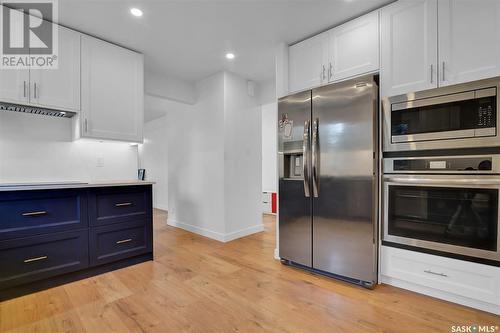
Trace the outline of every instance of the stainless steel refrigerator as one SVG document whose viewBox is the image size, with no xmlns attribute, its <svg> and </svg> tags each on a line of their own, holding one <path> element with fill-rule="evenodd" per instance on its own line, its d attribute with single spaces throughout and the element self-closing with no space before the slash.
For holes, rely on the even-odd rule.
<svg viewBox="0 0 500 333">
<path fill-rule="evenodd" d="M 279 215 L 279 252 L 282 262 L 360 284 L 366 287 L 373 287 L 377 280 L 376 252 L 377 248 L 377 204 L 378 128 L 378 85 L 376 76 L 365 76 L 359 78 L 295 94 L 280 99 L 278 113 Z"/>
</svg>

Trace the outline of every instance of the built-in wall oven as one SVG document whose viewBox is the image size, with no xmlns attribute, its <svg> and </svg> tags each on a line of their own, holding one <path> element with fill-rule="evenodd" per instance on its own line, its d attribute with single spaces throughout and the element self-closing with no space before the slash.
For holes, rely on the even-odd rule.
<svg viewBox="0 0 500 333">
<path fill-rule="evenodd" d="M 500 90 L 500 77 L 483 80 L 403 95 L 388 98 L 383 100 L 383 152 L 463 148 L 500 146 L 500 117 L 497 113 L 500 108 L 497 95 Z"/>
<path fill-rule="evenodd" d="M 388 245 L 410 248 L 438 254 L 497 265 L 500 261 L 499 202 L 500 202 L 500 155 L 482 155 L 431 157 L 403 157 L 385 158 L 383 162 L 384 174 L 382 178 L 383 203 L 383 223 L 382 240 Z"/>
</svg>

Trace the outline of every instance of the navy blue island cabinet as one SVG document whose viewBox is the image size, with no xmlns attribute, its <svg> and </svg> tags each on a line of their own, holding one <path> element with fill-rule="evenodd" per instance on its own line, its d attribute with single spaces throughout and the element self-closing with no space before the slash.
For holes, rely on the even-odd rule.
<svg viewBox="0 0 500 333">
<path fill-rule="evenodd" d="M 67 185 L 41 188 L 36 186 L 0 190 L 0 300 L 7 299 L 134 264 L 153 259 L 153 243 L 152 226 L 153 216 L 151 183 L 126 183 L 126 185 L 95 185 L 87 184 L 71 186 Z"/>
</svg>

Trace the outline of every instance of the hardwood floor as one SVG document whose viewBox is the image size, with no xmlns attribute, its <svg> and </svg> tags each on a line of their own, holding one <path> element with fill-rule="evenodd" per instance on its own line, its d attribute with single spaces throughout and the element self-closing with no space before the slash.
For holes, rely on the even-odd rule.
<svg viewBox="0 0 500 333">
<path fill-rule="evenodd" d="M 282 265 L 272 257 L 275 245 L 273 216 L 264 216 L 266 231 L 224 244 L 166 225 L 166 214 L 156 210 L 154 227 L 155 260 L 0 303 L 0 332 L 308 332 L 451 332 L 451 325 L 499 325 L 500 317 L 385 285 L 379 286 L 373 291 L 315 275 Z"/>
</svg>

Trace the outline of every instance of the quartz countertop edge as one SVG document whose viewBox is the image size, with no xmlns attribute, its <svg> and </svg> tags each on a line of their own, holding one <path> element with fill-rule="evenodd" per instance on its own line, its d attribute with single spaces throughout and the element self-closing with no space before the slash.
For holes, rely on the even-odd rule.
<svg viewBox="0 0 500 333">
<path fill-rule="evenodd" d="M 16 191 L 37 190 L 60 189 L 88 188 L 105 187 L 128 186 L 152 185 L 156 183 L 149 181 L 129 180 L 122 181 L 106 181 L 84 182 L 46 182 L 20 183 L 16 184 L 12 183 L 0 183 L 0 192 L 5 191 Z"/>
</svg>

